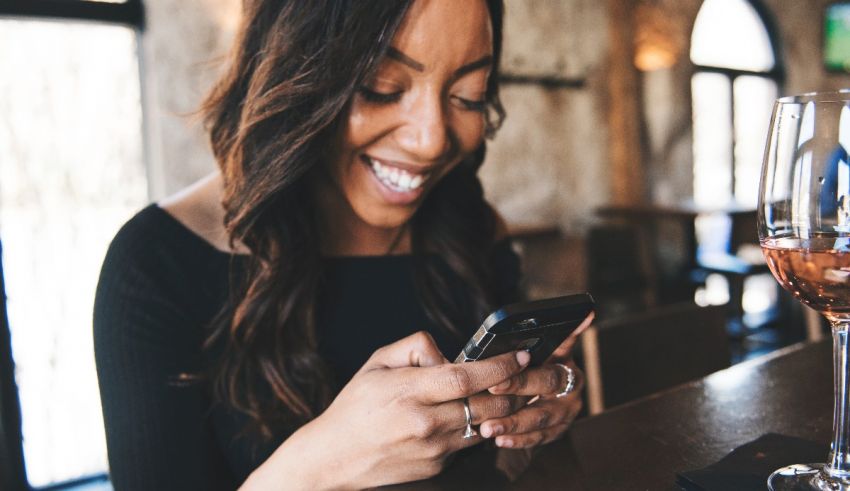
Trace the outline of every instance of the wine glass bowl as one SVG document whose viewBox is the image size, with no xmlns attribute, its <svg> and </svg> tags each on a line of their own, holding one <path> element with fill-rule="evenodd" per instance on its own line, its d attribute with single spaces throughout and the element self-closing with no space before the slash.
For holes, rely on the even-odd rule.
<svg viewBox="0 0 850 491">
<path fill-rule="evenodd" d="M 834 344 L 835 392 L 833 439 L 826 464 L 797 464 L 780 469 L 771 475 L 767 485 L 774 491 L 799 490 L 850 490 L 850 368 L 848 354 L 848 331 L 850 327 L 850 161 L 846 150 L 850 148 L 850 90 L 807 94 L 779 99 L 774 106 L 761 174 L 758 210 L 758 228 L 760 243 L 770 270 L 780 284 L 800 301 L 824 315 L 831 324 Z"/>
</svg>

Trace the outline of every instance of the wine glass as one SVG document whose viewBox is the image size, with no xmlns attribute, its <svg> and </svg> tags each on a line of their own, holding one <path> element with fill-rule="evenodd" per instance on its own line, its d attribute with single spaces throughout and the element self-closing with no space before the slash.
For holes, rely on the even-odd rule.
<svg viewBox="0 0 850 491">
<path fill-rule="evenodd" d="M 758 229 L 761 247 L 771 271 L 780 284 L 802 302 L 825 316 L 832 326 L 834 371 L 834 407 L 833 436 L 827 462 L 795 464 L 775 471 L 768 480 L 768 488 L 774 491 L 799 490 L 850 490 L 850 367 L 848 355 L 848 330 L 850 326 L 850 164 L 847 152 L 850 147 L 850 89 L 832 92 L 813 93 L 778 99 L 774 106 L 761 174 L 758 210 Z"/>
</svg>

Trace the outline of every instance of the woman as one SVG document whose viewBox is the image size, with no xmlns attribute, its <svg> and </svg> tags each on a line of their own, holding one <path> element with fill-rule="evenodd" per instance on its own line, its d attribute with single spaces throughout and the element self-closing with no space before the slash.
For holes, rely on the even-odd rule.
<svg viewBox="0 0 850 491">
<path fill-rule="evenodd" d="M 476 172 L 484 157 L 484 136 L 493 132 L 503 116 L 496 87 L 502 13 L 500 1 L 421 0 L 390 2 L 248 0 L 230 66 L 205 103 L 205 116 L 220 171 L 177 195 L 143 210 L 118 233 L 105 260 L 95 306 L 95 342 L 112 478 L 116 489 L 193 489 L 360 488 L 424 478 L 438 473 L 451 453 L 490 438 L 505 448 L 531 447 L 560 437 L 581 406 L 577 393 L 553 397 L 567 386 L 567 370 L 553 362 L 568 363 L 571 339 L 542 367 L 525 369 L 528 353 L 510 353 L 477 363 L 448 364 L 490 308 L 516 298 L 518 267 L 495 213 L 484 200 Z M 467 409 L 481 436 L 464 438 Z M 526 406 L 528 395 L 542 397 Z"/>
</svg>

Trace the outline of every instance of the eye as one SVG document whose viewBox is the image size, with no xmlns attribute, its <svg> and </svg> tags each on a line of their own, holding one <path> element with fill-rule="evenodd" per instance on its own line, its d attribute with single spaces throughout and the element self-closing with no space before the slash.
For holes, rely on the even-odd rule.
<svg viewBox="0 0 850 491">
<path fill-rule="evenodd" d="M 486 99 L 478 100 L 473 100 L 457 96 L 452 96 L 451 99 L 455 104 L 455 105 L 461 109 L 471 111 L 482 112 L 486 111 L 487 103 Z"/>
<path fill-rule="evenodd" d="M 363 86 L 359 88 L 360 95 L 368 102 L 378 104 L 389 104 L 397 102 L 401 97 L 402 93 L 401 91 L 391 92 L 390 93 L 378 92 L 367 87 Z"/>
</svg>

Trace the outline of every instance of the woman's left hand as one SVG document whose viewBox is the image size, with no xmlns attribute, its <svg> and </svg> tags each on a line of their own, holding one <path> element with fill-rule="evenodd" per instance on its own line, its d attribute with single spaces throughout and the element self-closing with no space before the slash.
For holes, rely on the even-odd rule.
<svg viewBox="0 0 850 491">
<path fill-rule="evenodd" d="M 489 389 L 490 393 L 499 395 L 510 394 L 522 396 L 534 396 L 528 404 L 511 415 L 482 422 L 479 429 L 480 435 L 487 438 L 494 437 L 497 446 L 505 448 L 528 448 L 554 441 L 562 436 L 579 412 L 582 406 L 581 390 L 584 384 L 584 377 L 571 358 L 571 351 L 581 333 L 591 324 L 594 314 L 591 313 L 575 331 L 555 351 L 542 366 L 527 369 L 510 379 Z M 568 384 L 567 370 L 562 365 L 569 367 L 575 375 L 574 385 L 568 394 L 558 397 Z"/>
</svg>

